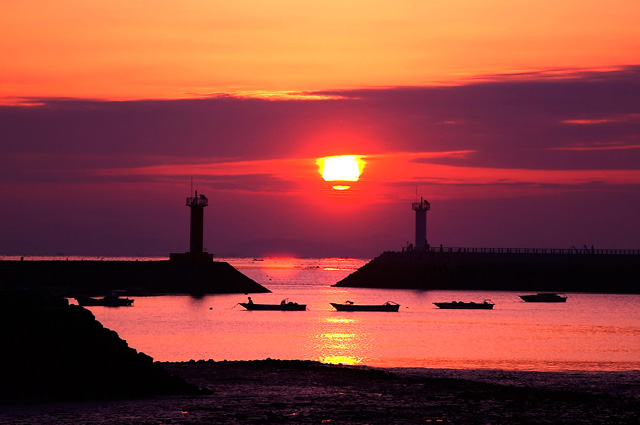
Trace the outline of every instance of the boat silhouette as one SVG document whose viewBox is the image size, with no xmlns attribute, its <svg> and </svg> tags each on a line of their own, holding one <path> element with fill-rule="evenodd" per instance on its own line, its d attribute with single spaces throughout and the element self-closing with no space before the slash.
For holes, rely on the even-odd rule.
<svg viewBox="0 0 640 425">
<path fill-rule="evenodd" d="M 329 303 L 338 311 L 363 311 L 386 312 L 398 312 L 400 305 L 394 302 L 390 301 L 380 305 L 363 305 L 356 304 L 351 301 L 347 301 L 344 303 Z"/>
<path fill-rule="evenodd" d="M 495 304 L 489 299 L 485 299 L 482 303 L 468 302 L 459 301 L 445 302 L 437 302 L 433 303 L 439 308 L 444 309 L 493 309 Z"/>
<path fill-rule="evenodd" d="M 538 293 L 534 295 L 521 295 L 519 296 L 523 301 L 528 302 L 566 302 L 567 298 L 566 294 L 560 293 Z"/>
<path fill-rule="evenodd" d="M 111 293 L 101 298 L 94 298 L 82 295 L 78 295 L 74 297 L 80 306 L 104 306 L 111 307 L 132 306 L 134 300 L 129 298 L 120 298 L 118 293 Z"/>
<path fill-rule="evenodd" d="M 254 303 L 250 296 L 247 303 L 246 301 L 238 304 L 250 311 L 302 311 L 306 310 L 306 304 L 298 304 L 298 303 L 289 301 L 288 298 L 281 301 L 280 304 L 262 304 Z"/>
</svg>

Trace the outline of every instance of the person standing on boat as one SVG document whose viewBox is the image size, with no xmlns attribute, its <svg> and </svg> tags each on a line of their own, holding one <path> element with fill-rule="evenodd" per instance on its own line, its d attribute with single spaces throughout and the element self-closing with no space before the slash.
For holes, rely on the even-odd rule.
<svg viewBox="0 0 640 425">
<path fill-rule="evenodd" d="M 251 304 L 252 306 L 253 302 L 251 297 L 250 297 L 248 297 L 248 304 Z"/>
</svg>

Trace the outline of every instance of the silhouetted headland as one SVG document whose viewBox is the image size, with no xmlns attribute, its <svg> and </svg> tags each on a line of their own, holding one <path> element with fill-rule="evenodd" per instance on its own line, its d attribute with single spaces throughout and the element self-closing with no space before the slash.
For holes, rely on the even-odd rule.
<svg viewBox="0 0 640 425">
<path fill-rule="evenodd" d="M 66 299 L 50 296 L 34 290 L 2 290 L 0 294 L 0 333 L 4 339 L 0 357 L 0 375 L 2 379 L 0 387 L 0 401 L 87 400 L 109 398 L 124 398 L 157 395 L 182 394 L 198 394 L 200 390 L 194 385 L 188 384 L 182 379 L 171 375 L 150 357 L 131 348 L 113 331 L 105 328 L 96 320 L 91 312 L 77 305 L 69 305 Z"/>
<path fill-rule="evenodd" d="M 523 291 L 586 292 L 595 293 L 640 293 L 640 286 L 637 282 L 640 275 L 640 250 L 601 251 L 597 250 L 498 249 L 444 249 L 411 250 L 402 252 L 385 252 L 333 286 L 354 287 L 441 290 L 484 290 Z"/>
</svg>

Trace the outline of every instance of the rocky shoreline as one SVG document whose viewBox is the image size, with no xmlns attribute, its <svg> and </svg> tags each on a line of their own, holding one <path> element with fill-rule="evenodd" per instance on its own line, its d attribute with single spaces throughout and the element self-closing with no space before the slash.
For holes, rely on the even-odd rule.
<svg viewBox="0 0 640 425">
<path fill-rule="evenodd" d="M 418 369 L 378 369 L 363 367 L 327 365 L 308 361 L 263 360 L 242 362 L 193 361 L 178 363 L 161 363 L 167 371 L 201 388 L 208 388 L 209 394 L 156 397 L 113 401 L 49 403 L 44 404 L 3 406 L 0 415 L 0 424 L 53 424 L 80 423 L 106 425 L 127 423 L 140 424 L 400 424 L 427 423 L 472 424 L 636 424 L 640 405 L 640 371 L 620 372 L 583 372 L 567 373 Z"/>
<path fill-rule="evenodd" d="M 199 394 L 199 389 L 179 378 L 171 375 L 149 356 L 132 348 L 113 331 L 102 326 L 89 310 L 76 305 L 70 305 L 66 299 L 55 297 L 37 291 L 17 290 L 13 291 L 0 291 L 0 331 L 4 344 L 0 352 L 0 403 L 23 402 L 29 403 L 68 400 L 92 400 L 180 394 Z"/>
</svg>

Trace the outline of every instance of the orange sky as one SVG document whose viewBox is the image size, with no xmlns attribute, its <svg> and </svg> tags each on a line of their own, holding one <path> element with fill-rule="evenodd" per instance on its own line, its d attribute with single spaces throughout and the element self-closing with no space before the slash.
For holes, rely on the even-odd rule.
<svg viewBox="0 0 640 425">
<path fill-rule="evenodd" d="M 74 97 L 120 99 L 197 97 L 217 92 L 276 91 L 300 91 L 374 86 L 419 85 L 447 82 L 479 75 L 550 69 L 603 68 L 637 63 L 640 50 L 640 2 L 635 0 L 599 1 L 574 0 L 554 1 L 539 0 L 519 1 L 476 0 L 454 1 L 320 1 L 280 0 L 206 1 L 194 0 L 172 1 L 84 0 L 59 2 L 43 0 L 21 1 L 0 1 L 0 82 L 0 98 L 45 97 Z"/>
<path fill-rule="evenodd" d="M 617 248 L 637 248 L 640 235 L 637 219 L 640 209 L 640 2 L 636 0 L 453 0 L 447 1 L 311 0 L 114 0 L 24 1 L 0 0 L 0 233 L 3 239 L 0 253 L 69 253 L 105 255 L 166 255 L 183 247 L 188 227 L 184 202 L 193 177 L 196 189 L 210 198 L 205 239 L 210 252 L 255 256 L 281 252 L 312 256 L 373 256 L 386 249 L 399 249 L 412 235 L 411 201 L 421 194 L 431 202 L 429 239 L 454 246 L 564 247 L 583 244 Z M 348 154 L 361 156 L 367 163 L 349 190 L 338 191 L 319 174 L 316 158 Z"/>
</svg>

